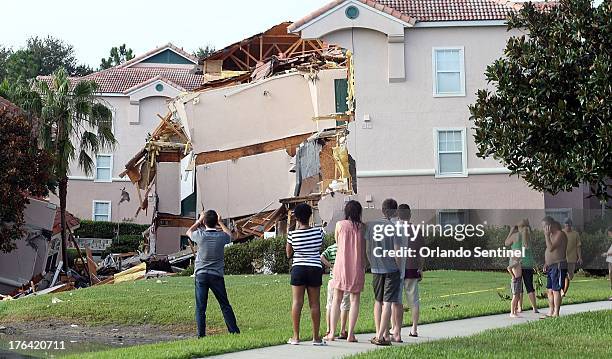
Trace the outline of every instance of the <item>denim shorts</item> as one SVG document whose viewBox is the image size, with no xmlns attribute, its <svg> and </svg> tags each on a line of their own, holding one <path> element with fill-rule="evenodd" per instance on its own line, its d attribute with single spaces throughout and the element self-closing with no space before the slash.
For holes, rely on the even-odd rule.
<svg viewBox="0 0 612 359">
<path fill-rule="evenodd" d="M 560 291 L 564 286 L 565 281 L 565 277 L 567 273 L 565 269 L 562 269 L 562 263 L 556 263 L 547 267 L 547 284 L 546 288 L 555 291 Z"/>
</svg>

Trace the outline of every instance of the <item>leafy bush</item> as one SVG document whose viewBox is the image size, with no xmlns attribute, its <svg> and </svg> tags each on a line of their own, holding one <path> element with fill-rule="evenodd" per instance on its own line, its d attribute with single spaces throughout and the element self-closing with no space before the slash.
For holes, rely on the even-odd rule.
<svg viewBox="0 0 612 359">
<path fill-rule="evenodd" d="M 181 271 L 182 272 L 177 273 L 177 276 L 190 276 L 194 274 L 194 265 L 192 264 L 191 263 L 188 267 Z"/>
<path fill-rule="evenodd" d="M 252 274 L 258 272 L 264 267 L 274 273 L 288 273 L 291 265 L 285 254 L 286 237 L 278 237 L 269 239 L 258 239 L 245 243 L 232 245 L 225 249 L 225 270 L 227 274 Z M 467 238 L 463 241 L 457 241 L 452 238 L 438 236 L 425 238 L 425 245 L 431 248 L 439 247 L 443 249 L 454 250 L 462 247 L 473 251 L 476 246 L 485 249 L 504 248 L 504 242 L 509 231 L 508 227 L 490 227 L 485 230 L 485 236 Z M 425 266 L 426 270 L 446 269 L 467 270 L 500 270 L 505 271 L 508 264 L 508 258 L 502 257 L 462 258 L 439 258 L 434 257 L 425 259 Z M 605 233 L 601 232 L 593 233 L 581 233 L 582 251 L 584 262 L 583 268 L 588 269 L 605 268 L 605 260 L 601 255 L 609 246 Z M 537 268 L 541 268 L 544 262 L 545 243 L 543 232 L 535 229 L 531 234 L 530 245 Z M 323 249 L 334 243 L 334 235 L 326 235 Z"/>
<path fill-rule="evenodd" d="M 109 253 L 121 253 L 134 252 L 138 250 L 143 239 L 139 233 L 138 235 L 121 235 L 117 238 L 113 240 L 112 244 L 103 252 L 102 257 L 106 257 Z"/>
<path fill-rule="evenodd" d="M 286 237 L 276 237 L 268 239 L 256 239 L 245 243 L 233 244 L 225 249 L 225 274 L 252 274 L 265 267 L 274 273 L 289 273 L 291 264 L 289 260 L 286 256 L 285 248 L 286 244 Z M 325 248 L 335 242 L 334 241 L 333 235 L 326 235 L 323 248 Z"/>
<path fill-rule="evenodd" d="M 97 221 L 85 220 L 81 220 L 80 227 L 75 232 L 75 236 L 85 238 L 105 238 L 110 239 L 114 239 L 118 224 L 119 226 L 119 232 L 120 236 L 125 235 L 139 235 L 147 229 L 149 225 L 143 225 L 134 223 Z"/>
</svg>

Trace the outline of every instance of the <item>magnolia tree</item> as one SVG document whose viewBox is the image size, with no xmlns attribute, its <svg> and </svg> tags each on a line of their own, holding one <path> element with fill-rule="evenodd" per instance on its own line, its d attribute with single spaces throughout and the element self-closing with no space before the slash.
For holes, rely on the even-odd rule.
<svg viewBox="0 0 612 359">
<path fill-rule="evenodd" d="M 470 106 L 471 118 L 475 125 L 475 139 L 479 157 L 493 157 L 501 161 L 514 173 L 524 178 L 532 188 L 554 194 L 572 189 L 584 183 L 590 186 L 592 194 L 603 203 L 611 199 L 609 188 L 612 183 L 612 95 L 611 67 L 612 39 L 611 2 L 607 0 L 595 8 L 589 0 L 561 0 L 555 5 L 526 3 L 521 10 L 509 17 L 508 30 L 515 29 L 521 34 L 509 39 L 502 57 L 487 67 L 485 75 L 493 90 L 478 90 L 476 103 Z"/>
<path fill-rule="evenodd" d="M 0 142 L 2 146 L 0 150 L 0 252 L 9 252 L 16 248 L 16 240 L 22 239 L 25 233 L 24 228 L 25 221 L 24 216 L 24 211 L 29 202 L 29 196 L 46 196 L 50 169 L 51 159 L 46 152 L 38 148 L 36 138 L 32 132 L 32 126 L 27 116 L 18 108 L 0 98 Z"/>
</svg>

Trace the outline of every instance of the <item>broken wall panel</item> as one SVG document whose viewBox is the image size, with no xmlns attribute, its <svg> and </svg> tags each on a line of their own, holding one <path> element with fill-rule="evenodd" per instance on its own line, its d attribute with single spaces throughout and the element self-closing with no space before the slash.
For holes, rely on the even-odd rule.
<svg viewBox="0 0 612 359">
<path fill-rule="evenodd" d="M 178 115 L 187 117 L 186 122 L 190 128 L 193 147 L 195 153 L 230 149 L 255 144 L 335 126 L 335 120 L 312 121 L 315 114 L 307 79 L 297 72 L 286 75 L 279 75 L 254 83 L 200 92 L 197 96 L 191 94 L 185 97 L 179 97 L 171 106 Z M 318 101 L 317 110 L 319 114 L 335 112 L 334 80 L 346 77 L 346 69 L 327 69 L 317 72 L 317 95 Z"/>
<path fill-rule="evenodd" d="M 260 212 L 267 206 L 278 203 L 278 199 L 293 195 L 295 184 L 295 174 L 289 171 L 292 158 L 283 150 L 271 152 L 242 158 L 232 161 L 224 161 L 197 167 L 196 175 L 198 195 L 198 208 L 202 204 L 205 209 L 214 209 L 220 212 L 224 218 L 229 218 L 245 216 Z M 275 209 L 275 205 L 268 209 Z"/>
<path fill-rule="evenodd" d="M 159 162 L 157 166 L 156 192 L 158 197 L 158 212 L 180 214 L 181 208 L 180 170 L 180 163 L 172 162 Z"/>
</svg>

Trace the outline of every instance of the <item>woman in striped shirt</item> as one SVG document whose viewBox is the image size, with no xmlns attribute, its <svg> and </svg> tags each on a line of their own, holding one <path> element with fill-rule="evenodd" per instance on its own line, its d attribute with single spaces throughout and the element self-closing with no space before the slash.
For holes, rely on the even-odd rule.
<svg viewBox="0 0 612 359">
<path fill-rule="evenodd" d="M 322 284 L 323 267 L 320 258 L 324 235 L 323 230 L 319 227 L 309 227 L 310 219 L 312 215 L 312 208 L 307 204 L 302 203 L 296 206 L 293 212 L 297 222 L 295 230 L 288 233 L 286 249 L 287 257 L 293 259 L 291 273 L 292 297 L 293 297 L 292 306 L 293 337 L 288 340 L 289 344 L 295 345 L 299 344 L 299 333 L 301 312 L 303 305 L 305 292 L 307 292 L 312 321 L 313 337 L 312 345 L 327 345 L 321 338 L 319 331 L 320 325 L 320 288 Z"/>
</svg>

